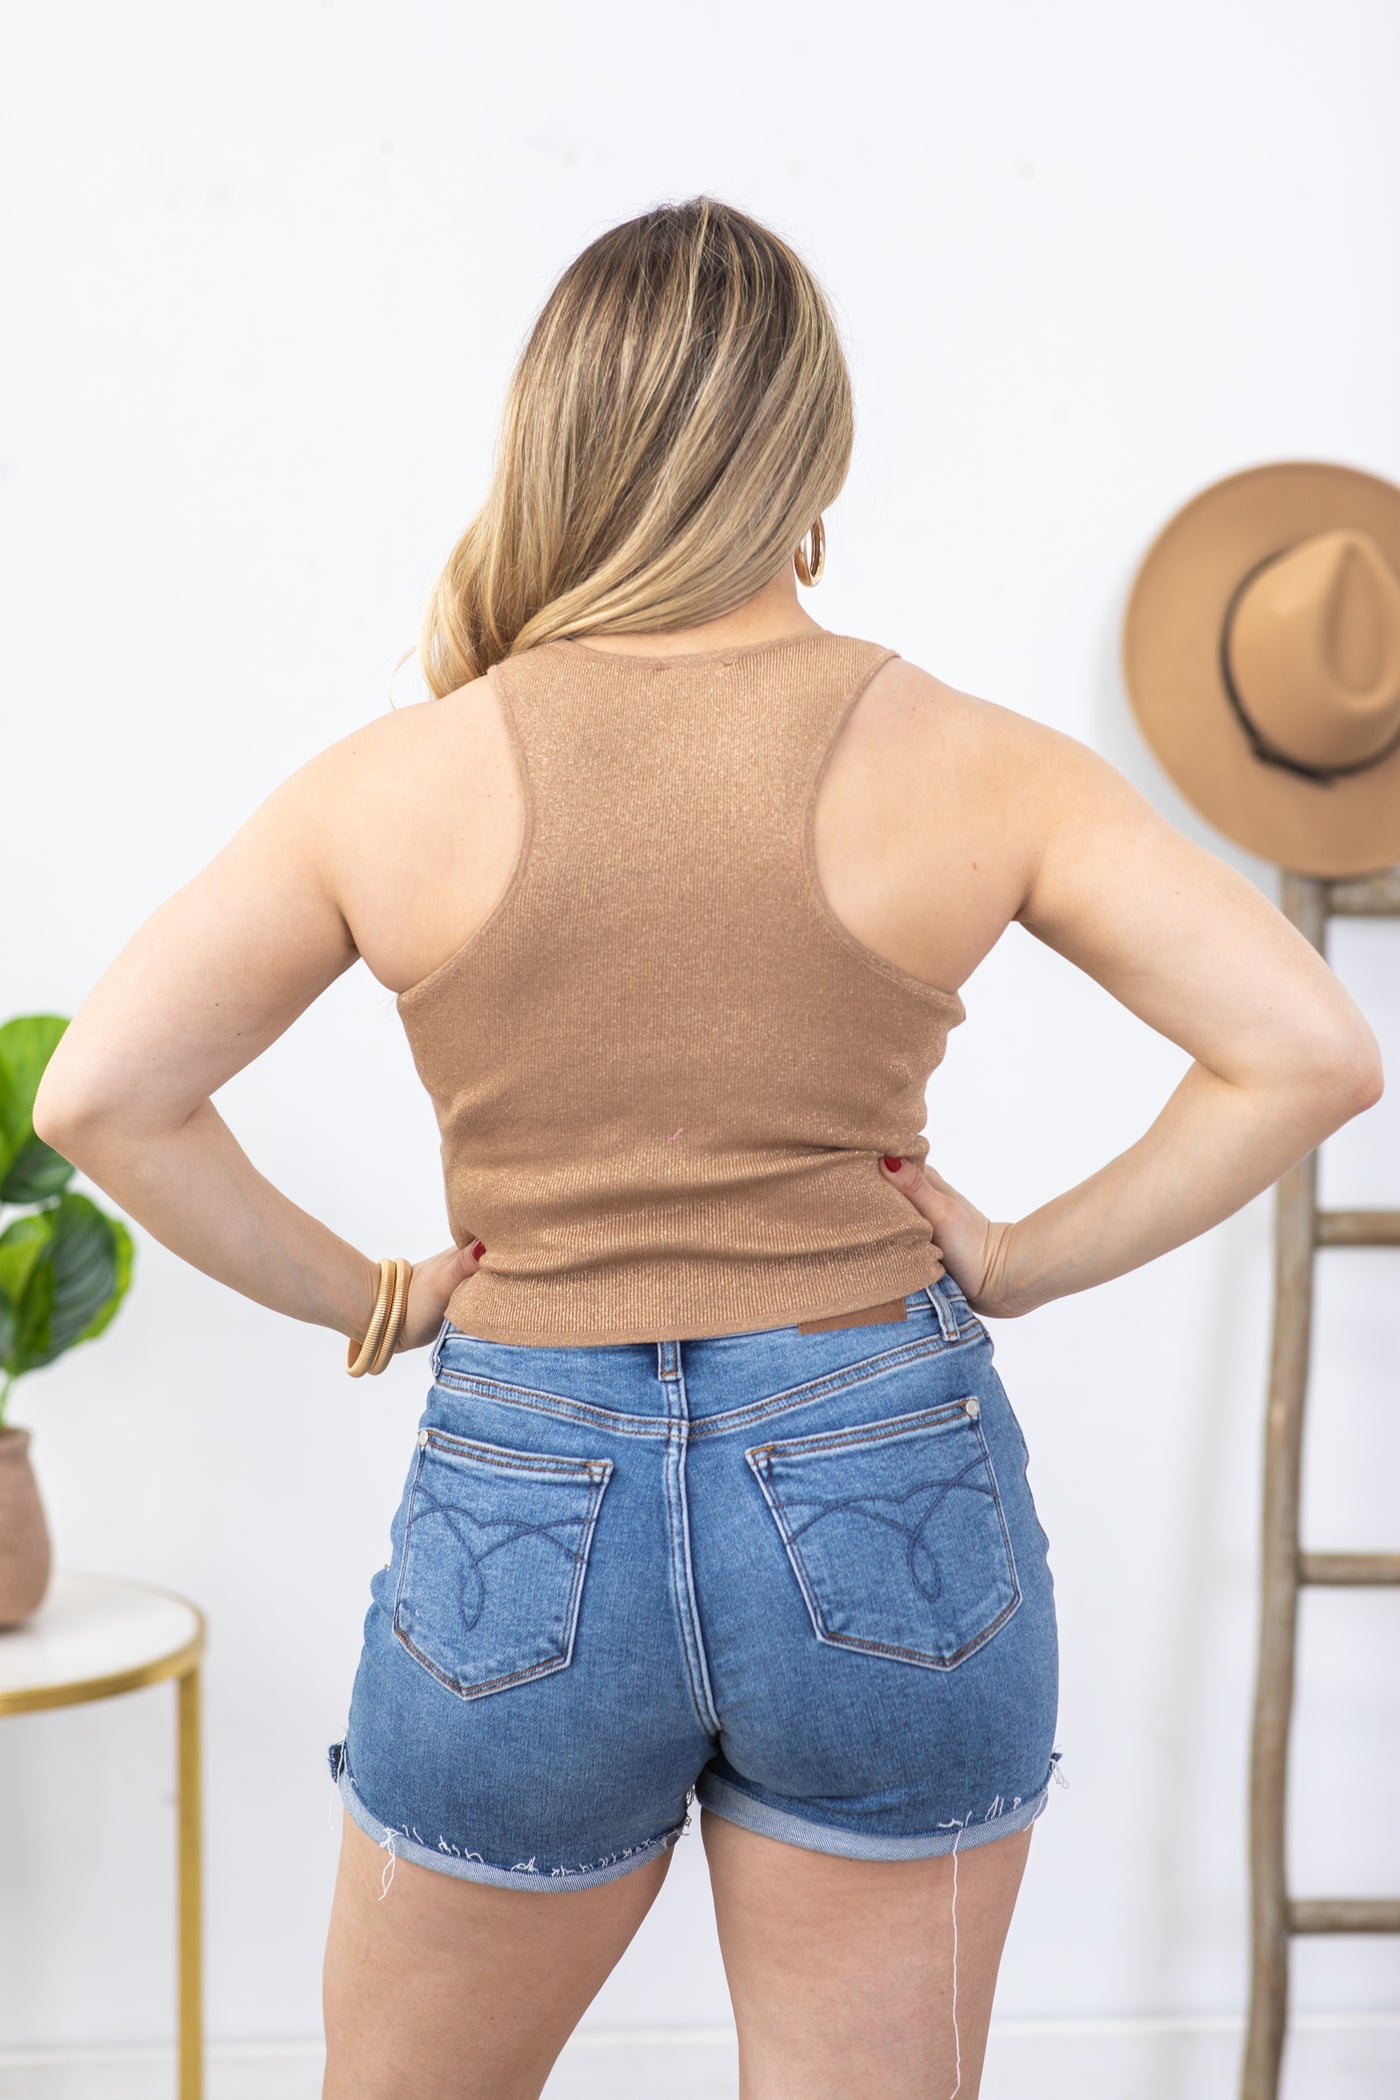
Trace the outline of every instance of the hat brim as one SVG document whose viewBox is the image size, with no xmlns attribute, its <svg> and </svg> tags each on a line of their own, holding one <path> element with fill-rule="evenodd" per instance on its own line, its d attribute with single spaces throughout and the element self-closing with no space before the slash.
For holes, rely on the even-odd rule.
<svg viewBox="0 0 1400 2100">
<path fill-rule="evenodd" d="M 1371 767 L 1321 784 L 1257 759 L 1227 695 L 1218 660 L 1222 627 L 1229 600 L 1243 576 L 1268 555 L 1323 531 L 1347 527 L 1367 531 L 1400 576 L 1400 487 L 1363 471 L 1324 462 L 1279 462 L 1244 470 L 1208 486 L 1174 515 L 1147 550 L 1130 593 L 1122 636 L 1122 668 L 1133 711 L 1146 740 L 1177 787 L 1224 836 L 1283 868 L 1331 878 L 1376 872 L 1400 862 L 1400 749 Z"/>
</svg>

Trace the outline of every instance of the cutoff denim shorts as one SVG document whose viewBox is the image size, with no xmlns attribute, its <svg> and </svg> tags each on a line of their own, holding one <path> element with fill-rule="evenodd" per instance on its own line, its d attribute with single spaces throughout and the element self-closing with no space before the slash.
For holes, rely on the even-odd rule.
<svg viewBox="0 0 1400 2100">
<path fill-rule="evenodd" d="M 444 1320 L 385 1566 L 375 1573 L 344 1739 L 329 1746 L 330 1769 L 348 1814 L 391 1855 L 490 1885 L 563 1891 L 609 1882 L 658 1856 L 688 1828 L 691 1801 L 750 1830 L 820 1853 L 895 1861 L 966 1849 L 1023 1829 L 1042 1813 L 1057 1760 L 1058 1649 L 1052 1575 L 1026 1472 L 1027 1445 L 993 1363 L 993 1341 L 950 1276 L 892 1302 L 884 1324 L 770 1328 L 687 1341 L 532 1347 L 475 1338 Z"/>
</svg>

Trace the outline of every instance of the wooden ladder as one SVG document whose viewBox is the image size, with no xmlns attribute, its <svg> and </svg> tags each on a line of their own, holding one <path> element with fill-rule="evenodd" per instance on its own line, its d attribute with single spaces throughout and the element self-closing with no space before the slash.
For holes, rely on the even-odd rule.
<svg viewBox="0 0 1400 2100">
<path fill-rule="evenodd" d="M 1287 2020 L 1290 1938 L 1313 1933 L 1400 1933 L 1400 1899 L 1295 1898 L 1288 1891 L 1285 1855 L 1288 1760 L 1294 1686 L 1298 1597 L 1303 1585 L 1375 1586 L 1400 1584 L 1400 1553 L 1304 1552 L 1299 1531 L 1302 1444 L 1308 1384 L 1314 1284 L 1313 1255 L 1317 1246 L 1400 1247 L 1400 1211 L 1318 1210 L 1316 1149 L 1278 1179 L 1275 1215 L 1274 1324 L 1265 1440 L 1259 1638 L 1251 1755 L 1250 1861 L 1252 1896 L 1251 1996 L 1240 2100 L 1277 2100 Z M 1399 867 L 1363 879 L 1324 879 L 1284 871 L 1281 903 L 1286 915 L 1324 955 L 1327 925 L 1332 917 L 1400 917 Z"/>
</svg>

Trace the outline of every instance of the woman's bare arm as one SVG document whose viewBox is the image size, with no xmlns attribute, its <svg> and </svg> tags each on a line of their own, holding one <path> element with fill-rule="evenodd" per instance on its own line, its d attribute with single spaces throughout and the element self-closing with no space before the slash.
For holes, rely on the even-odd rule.
<svg viewBox="0 0 1400 2100">
<path fill-rule="evenodd" d="M 1003 779 L 1018 784 L 1017 823 L 1030 825 L 1038 846 L 1018 923 L 1091 976 L 1132 1012 L 1190 1054 L 1194 1062 L 1143 1137 L 1090 1177 L 1011 1225 L 989 1222 L 935 1173 L 906 1161 L 895 1179 L 932 1224 L 947 1265 L 978 1311 L 1010 1317 L 1130 1271 L 1221 1222 L 1266 1188 L 1344 1122 L 1379 1099 L 1384 1078 L 1376 1037 L 1355 1002 L 1313 946 L 1244 876 L 1176 831 L 1119 772 L 1076 739 L 1016 716 L 998 730 L 1012 747 Z"/>
<path fill-rule="evenodd" d="M 272 1310 L 358 1338 L 364 1335 L 378 1285 L 378 1264 L 292 1201 L 256 1170 L 214 1105 L 211 1095 L 270 1046 L 321 993 L 357 960 L 357 946 L 327 871 L 335 858 L 326 845 L 342 821 L 356 774 L 380 781 L 399 730 L 397 717 L 383 717 L 308 762 L 273 792 L 210 862 L 141 925 L 80 1006 L 44 1072 L 34 1105 L 35 1130 L 164 1245 L 200 1270 Z M 415 1264 L 400 1349 L 418 1346 L 434 1335 L 452 1287 L 478 1265 L 467 1249 L 450 1248 Z"/>
</svg>

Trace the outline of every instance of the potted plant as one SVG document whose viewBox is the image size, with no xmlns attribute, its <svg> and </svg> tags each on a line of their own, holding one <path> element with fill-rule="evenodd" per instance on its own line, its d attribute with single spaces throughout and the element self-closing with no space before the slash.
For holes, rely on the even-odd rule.
<svg viewBox="0 0 1400 2100">
<path fill-rule="evenodd" d="M 39 1606 L 48 1587 L 52 1556 L 47 1526 L 29 1456 L 30 1430 L 5 1423 L 7 1403 L 17 1379 L 100 1333 L 111 1320 L 130 1283 L 134 1246 L 125 1225 L 67 1186 L 74 1167 L 33 1132 L 33 1106 L 40 1078 L 69 1021 L 60 1015 L 27 1015 L 0 1024 L 0 1215 L 7 1206 L 22 1210 L 0 1230 L 0 1627 L 14 1625 Z"/>
</svg>

